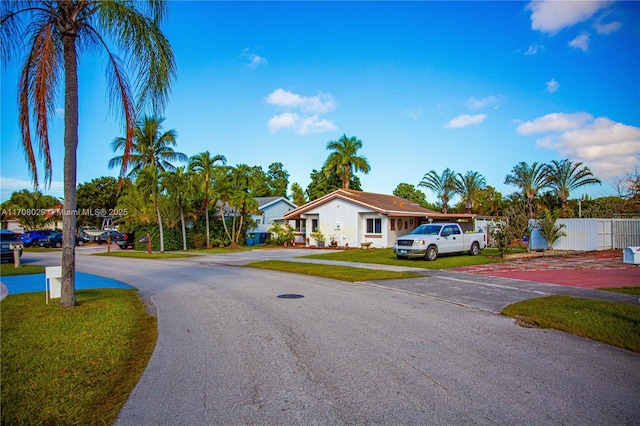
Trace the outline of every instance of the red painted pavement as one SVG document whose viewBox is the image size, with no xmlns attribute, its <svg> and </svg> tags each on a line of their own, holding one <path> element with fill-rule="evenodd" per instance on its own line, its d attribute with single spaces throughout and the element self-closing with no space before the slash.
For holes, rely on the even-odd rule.
<svg viewBox="0 0 640 426">
<path fill-rule="evenodd" d="M 546 283 L 586 288 L 601 288 L 631 286 L 640 286 L 640 267 L 632 264 L 623 263 L 622 251 L 614 250 L 599 252 L 589 252 L 568 256 L 549 256 L 521 259 L 511 261 L 503 263 L 456 268 L 455 271 Z"/>
</svg>

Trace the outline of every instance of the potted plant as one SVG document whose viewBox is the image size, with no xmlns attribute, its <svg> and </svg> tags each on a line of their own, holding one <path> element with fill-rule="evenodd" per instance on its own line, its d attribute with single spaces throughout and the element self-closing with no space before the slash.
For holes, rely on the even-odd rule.
<svg viewBox="0 0 640 426">
<path fill-rule="evenodd" d="M 318 228 L 315 228 L 313 233 L 312 231 L 311 236 L 316 242 L 318 247 L 324 247 L 325 241 L 326 241 L 325 237 L 322 233 Z"/>
<path fill-rule="evenodd" d="M 330 246 L 333 247 L 337 247 L 337 243 L 336 236 L 334 235 L 330 235 Z"/>
</svg>

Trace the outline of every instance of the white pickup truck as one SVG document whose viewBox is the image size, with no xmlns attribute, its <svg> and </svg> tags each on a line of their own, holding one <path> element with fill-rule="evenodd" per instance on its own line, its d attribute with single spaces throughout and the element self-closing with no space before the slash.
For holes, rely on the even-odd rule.
<svg viewBox="0 0 640 426">
<path fill-rule="evenodd" d="M 487 246 L 486 234 L 481 231 L 464 233 L 458 223 L 432 223 L 418 226 L 414 231 L 407 235 L 398 238 L 393 248 L 394 252 L 398 258 L 408 258 L 423 257 L 429 261 L 435 260 L 439 254 L 468 252 L 470 255 L 475 256 L 483 249 Z"/>
</svg>

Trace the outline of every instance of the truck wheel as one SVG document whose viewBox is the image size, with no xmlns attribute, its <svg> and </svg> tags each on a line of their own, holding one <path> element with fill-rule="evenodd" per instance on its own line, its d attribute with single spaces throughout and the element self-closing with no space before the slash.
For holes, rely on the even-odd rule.
<svg viewBox="0 0 640 426">
<path fill-rule="evenodd" d="M 470 249 L 469 254 L 472 256 L 476 256 L 478 255 L 480 251 L 478 242 L 473 242 Z"/>
<path fill-rule="evenodd" d="M 437 247 L 433 245 L 428 247 L 425 255 L 425 259 L 428 261 L 433 261 L 437 259 L 438 254 Z"/>
<path fill-rule="evenodd" d="M 79 240 L 78 242 L 78 246 L 82 246 L 84 245 L 84 241 L 83 240 Z"/>
<path fill-rule="evenodd" d="M 56 248 L 61 248 L 62 244 L 61 242 L 56 242 L 55 245 Z"/>
</svg>

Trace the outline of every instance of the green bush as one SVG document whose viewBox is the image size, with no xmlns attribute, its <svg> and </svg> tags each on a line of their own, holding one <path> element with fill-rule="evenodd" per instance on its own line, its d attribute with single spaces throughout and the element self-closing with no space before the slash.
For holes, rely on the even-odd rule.
<svg viewBox="0 0 640 426">
<path fill-rule="evenodd" d="M 150 234 L 151 238 L 152 248 L 153 251 L 160 251 L 160 240 L 158 226 L 144 226 L 136 228 L 135 235 L 136 240 L 134 248 L 137 250 L 147 251 L 147 243 L 140 243 L 139 240 Z M 183 247 L 182 242 L 182 236 L 180 230 L 170 229 L 163 229 L 164 243 L 164 251 L 171 251 L 182 250 Z"/>
</svg>

